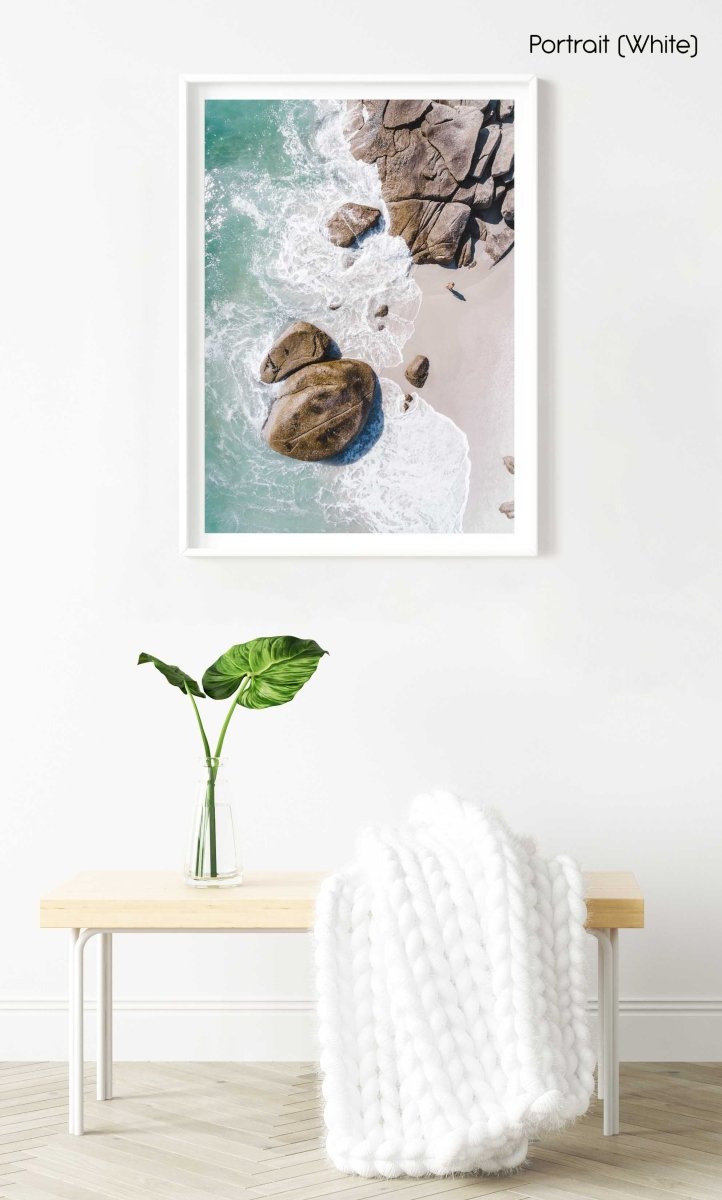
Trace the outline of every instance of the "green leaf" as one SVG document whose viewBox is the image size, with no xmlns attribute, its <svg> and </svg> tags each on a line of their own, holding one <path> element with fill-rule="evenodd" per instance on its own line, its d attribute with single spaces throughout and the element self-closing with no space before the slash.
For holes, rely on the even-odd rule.
<svg viewBox="0 0 722 1200">
<path fill-rule="evenodd" d="M 281 636 L 266 638 L 259 638 L 232 647 L 205 671 L 202 682 L 205 693 L 215 699 L 224 699 L 235 693 L 244 681 L 248 681 L 238 699 L 238 704 L 249 709 L 261 709 L 288 703 L 314 673 L 321 657 L 327 653 L 315 641 Z"/>
<path fill-rule="evenodd" d="M 177 666 L 167 664 L 153 656 L 144 652 L 139 655 L 138 664 L 152 663 L 171 685 L 185 692 L 187 688 L 189 692 L 198 697 L 203 697 L 204 694 L 195 680 L 184 672 Z"/>
</svg>

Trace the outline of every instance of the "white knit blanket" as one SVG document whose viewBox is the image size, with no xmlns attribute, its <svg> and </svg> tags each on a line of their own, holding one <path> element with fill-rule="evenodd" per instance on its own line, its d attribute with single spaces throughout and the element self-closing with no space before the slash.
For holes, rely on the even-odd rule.
<svg viewBox="0 0 722 1200">
<path fill-rule="evenodd" d="M 497 815 L 445 792 L 416 798 L 404 827 L 375 829 L 362 836 L 355 865 L 323 882 L 317 909 L 316 952 L 321 1051 L 328 1154 L 338 1170 L 366 1177 L 504 1171 L 518 1166 L 526 1157 L 529 1139 L 571 1121 L 586 1110 L 592 1089 L 594 1060 L 586 1016 L 584 904 L 580 872 L 570 858 L 542 858 L 532 841 L 513 836 Z"/>
</svg>

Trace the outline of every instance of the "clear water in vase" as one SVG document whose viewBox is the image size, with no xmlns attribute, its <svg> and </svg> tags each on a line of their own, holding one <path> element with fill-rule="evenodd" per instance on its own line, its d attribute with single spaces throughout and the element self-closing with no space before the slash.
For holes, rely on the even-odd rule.
<svg viewBox="0 0 722 1200">
<path fill-rule="evenodd" d="M 221 760 L 213 758 L 205 760 L 192 822 L 185 867 L 185 881 L 189 886 L 210 888 L 232 887 L 243 883 L 243 874 L 237 834 L 225 771 Z"/>
</svg>

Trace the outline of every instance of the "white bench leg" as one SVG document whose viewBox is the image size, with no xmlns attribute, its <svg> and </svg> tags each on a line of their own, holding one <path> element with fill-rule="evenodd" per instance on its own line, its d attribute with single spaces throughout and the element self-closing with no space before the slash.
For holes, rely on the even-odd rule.
<svg viewBox="0 0 722 1200">
<path fill-rule="evenodd" d="M 84 1018 L 84 947 L 87 940 L 88 930 L 73 929 L 71 932 L 69 985 L 70 997 L 69 1107 L 69 1133 L 73 1135 L 82 1134 L 83 1130 Z"/>
<path fill-rule="evenodd" d="M 597 939 L 597 964 L 598 968 L 597 983 L 597 1042 L 598 1046 L 597 1059 L 597 1096 L 600 1100 L 604 1100 L 605 1091 L 604 1084 L 605 1009 L 604 998 L 604 971 L 605 961 L 604 952 L 601 940 Z"/>
<path fill-rule="evenodd" d="M 76 1104 L 75 1100 L 77 1083 L 75 1066 L 76 1058 L 76 991 L 75 952 L 80 930 L 72 927 L 69 932 L 68 991 L 69 998 L 68 1015 L 68 1128 L 71 1135 L 75 1133 L 75 1120 Z M 81 1050 L 81 1092 L 82 1090 L 82 1048 Z M 82 1011 L 82 996 L 81 998 L 81 1013 Z"/>
<path fill-rule="evenodd" d="M 598 941 L 599 951 L 598 959 L 599 975 L 599 1026 L 600 1048 L 598 1067 L 598 1095 L 604 1099 L 603 1131 L 606 1136 L 619 1134 L 619 1070 L 618 1047 L 618 929 L 592 930 Z"/>
<path fill-rule="evenodd" d="M 70 929 L 69 977 L 69 1134 L 80 1135 L 84 1132 L 84 951 L 86 943 L 98 931 L 90 929 Z"/>
<path fill-rule="evenodd" d="M 613 1023 L 612 1027 L 613 1095 L 613 1117 L 611 1133 L 617 1135 L 620 1131 L 620 1102 L 619 1057 L 619 931 L 616 927 L 609 930 L 612 953 L 612 977 L 611 986 L 612 996 L 611 1003 Z"/>
<path fill-rule="evenodd" d="M 97 1055 L 96 1092 L 98 1100 L 110 1100 L 112 1096 L 112 933 L 103 931 L 99 936 L 98 963 L 97 1018 Z"/>
</svg>

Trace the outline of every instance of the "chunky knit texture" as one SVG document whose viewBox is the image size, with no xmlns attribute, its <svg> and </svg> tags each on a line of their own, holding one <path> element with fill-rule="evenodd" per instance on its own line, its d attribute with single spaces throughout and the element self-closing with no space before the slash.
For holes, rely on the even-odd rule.
<svg viewBox="0 0 722 1200">
<path fill-rule="evenodd" d="M 339 1171 L 366 1176 L 424 1175 L 477 1170 L 497 1172 L 517 1167 L 526 1157 L 529 1139 L 567 1123 L 586 1111 L 592 1090 L 594 1061 L 586 1015 L 584 904 L 580 872 L 570 858 L 542 858 L 532 841 L 513 836 L 497 815 L 445 792 L 416 798 L 405 827 L 374 829 L 362 835 L 356 865 L 324 881 L 319 898 L 316 928 L 316 955 L 323 1087 L 328 1154 Z"/>
</svg>

